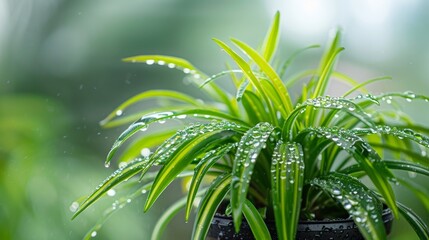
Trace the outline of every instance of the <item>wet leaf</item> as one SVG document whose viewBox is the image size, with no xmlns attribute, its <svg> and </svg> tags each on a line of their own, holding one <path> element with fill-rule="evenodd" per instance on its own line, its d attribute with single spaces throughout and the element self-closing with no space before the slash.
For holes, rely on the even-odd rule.
<svg viewBox="0 0 429 240">
<path fill-rule="evenodd" d="M 331 173 L 330 175 L 317 179 L 312 180 L 311 184 L 318 186 L 328 193 L 329 193 L 332 198 L 339 202 L 352 217 L 365 239 L 386 239 L 386 233 L 381 214 L 382 210 L 382 206 L 381 202 L 375 194 L 362 183 L 350 176 L 338 173 Z"/>
<path fill-rule="evenodd" d="M 210 186 L 206 194 L 203 196 L 199 206 L 197 215 L 195 220 L 193 232 L 192 239 L 201 240 L 205 239 L 213 218 L 217 209 L 226 196 L 230 189 L 231 175 L 227 174 L 218 177 Z"/>
<path fill-rule="evenodd" d="M 304 165 L 302 147 L 296 143 L 283 143 L 282 141 L 278 141 L 273 153 L 271 170 L 272 178 L 272 202 L 277 232 L 279 239 L 293 239 L 295 238 L 301 205 L 301 198 L 304 179 Z"/>
<path fill-rule="evenodd" d="M 199 161 L 198 165 L 195 167 L 193 176 L 189 187 L 187 200 L 185 212 L 185 221 L 188 221 L 194 201 L 196 195 L 199 187 L 202 181 L 206 174 L 216 162 L 226 154 L 236 147 L 236 144 L 226 144 L 206 153 L 203 158 Z"/>
<path fill-rule="evenodd" d="M 169 142 L 170 146 L 167 148 L 160 148 L 151 158 L 165 165 L 159 170 L 145 204 L 144 211 L 147 211 L 170 183 L 175 180 L 177 175 L 188 167 L 193 160 L 201 154 L 210 150 L 220 145 L 233 142 L 235 137 L 237 137 L 241 134 L 236 130 L 238 125 L 222 122 L 224 123 L 214 123 L 203 125 L 194 129 L 183 132 L 182 136 L 178 135 Z M 178 141 L 177 147 L 170 147 L 176 144 Z M 184 137 L 183 134 L 187 134 Z"/>
<path fill-rule="evenodd" d="M 246 199 L 243 206 L 243 214 L 245 217 L 256 240 L 257 239 L 271 240 L 271 236 L 266 224 L 258 211 L 255 207 L 250 201 Z"/>
<path fill-rule="evenodd" d="M 275 128 L 268 123 L 260 123 L 248 130 L 241 139 L 237 148 L 236 155 L 234 160 L 233 171 L 232 173 L 233 177 L 231 183 L 231 201 L 233 213 L 234 225 L 237 232 L 240 228 L 242 217 L 242 209 L 244 201 L 245 201 L 254 167 L 258 157 L 261 151 L 264 147 L 271 133 Z"/>
</svg>

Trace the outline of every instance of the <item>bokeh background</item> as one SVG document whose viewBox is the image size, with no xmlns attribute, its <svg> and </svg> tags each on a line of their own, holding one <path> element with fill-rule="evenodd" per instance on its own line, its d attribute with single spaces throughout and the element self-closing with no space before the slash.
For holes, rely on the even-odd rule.
<svg viewBox="0 0 429 240">
<path fill-rule="evenodd" d="M 97 124 L 113 109 L 129 97 L 145 90 L 159 88 L 181 90 L 198 96 L 194 89 L 183 83 L 183 73 L 156 66 L 151 67 L 120 62 L 122 58 L 140 54 L 161 54 L 177 56 L 188 59 L 201 69 L 211 74 L 224 70 L 227 57 L 210 39 L 214 37 L 224 40 L 234 36 L 255 46 L 261 43 L 265 32 L 275 11 L 281 10 L 283 32 L 279 56 L 288 56 L 294 51 L 312 44 L 324 44 L 335 26 L 344 30 L 343 44 L 347 50 L 341 54 L 338 69 L 360 81 L 379 76 L 392 76 L 392 81 L 374 84 L 371 89 L 374 93 L 407 89 L 429 95 L 429 2 L 424 0 L 391 1 L 385 0 L 282 0 L 265 1 L 259 0 L 212 1 L 192 0 L 72 0 L 0 0 L 0 239 L 81 239 L 96 223 L 104 208 L 119 196 L 113 196 L 95 205 L 72 222 L 73 202 L 92 191 L 116 167 L 104 168 L 103 161 L 114 139 L 125 128 L 103 129 Z M 111 216 L 97 233 L 96 239 L 147 239 L 157 219 L 169 203 L 180 196 L 180 191 L 171 188 L 147 215 L 142 212 L 143 199 L 131 202 L 127 207 Z M 189 239 L 192 223 L 183 223 L 180 213 L 164 234 L 165 239 Z M 402 202 L 409 204 L 429 223 L 429 216 L 422 205 L 399 186 L 397 191 Z M 413 104 L 405 109 L 419 122 L 427 124 L 429 105 Z M 296 61 L 294 68 L 316 66 L 321 49 L 307 52 Z M 407 225 L 399 221 L 390 239 L 418 239 Z M 331 85 L 332 94 L 343 90 L 344 86 Z M 427 179 L 417 177 L 416 181 L 427 185 Z"/>
</svg>

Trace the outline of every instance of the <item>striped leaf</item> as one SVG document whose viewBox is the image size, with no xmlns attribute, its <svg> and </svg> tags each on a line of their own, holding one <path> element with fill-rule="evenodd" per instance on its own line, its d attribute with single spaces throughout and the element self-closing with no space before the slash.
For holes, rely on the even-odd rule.
<svg viewBox="0 0 429 240">
<path fill-rule="evenodd" d="M 163 164 L 163 167 L 159 170 L 147 199 L 144 209 L 146 212 L 170 183 L 175 179 L 177 175 L 189 166 L 193 160 L 203 153 L 209 151 L 215 147 L 228 143 L 233 142 L 235 137 L 241 135 L 240 130 L 238 125 L 225 122 L 215 122 L 213 123 L 197 125 L 180 132 L 168 140 L 162 145 L 158 149 L 151 157 L 151 161 Z"/>
<path fill-rule="evenodd" d="M 165 98 L 170 99 L 181 102 L 191 105 L 196 106 L 201 106 L 202 104 L 194 98 L 185 94 L 179 92 L 166 90 L 151 90 L 139 94 L 134 96 L 123 103 L 119 106 L 103 120 L 101 121 L 100 125 L 105 125 L 113 119 L 122 116 L 127 108 L 132 105 L 140 101 L 157 98 Z"/>
<path fill-rule="evenodd" d="M 381 214 L 382 210 L 382 206 L 381 202 L 375 194 L 362 183 L 350 176 L 338 173 L 331 173 L 330 175 L 317 179 L 313 179 L 310 183 L 319 187 L 329 194 L 334 199 L 340 203 L 343 207 L 353 218 L 360 231 L 365 238 L 366 239 L 386 239 L 386 233 Z"/>
<path fill-rule="evenodd" d="M 273 153 L 271 170 L 272 176 L 272 202 L 277 232 L 279 239 L 293 239 L 295 238 L 301 205 L 302 188 L 304 180 L 304 165 L 302 147 L 296 143 L 284 143 L 280 140 L 276 146 Z"/>
<path fill-rule="evenodd" d="M 187 110 L 175 111 L 171 111 L 155 113 L 146 115 L 142 117 L 137 121 L 130 125 L 117 139 L 110 150 L 106 159 L 106 164 L 109 164 L 112 158 L 118 149 L 125 141 L 136 133 L 140 131 L 146 131 L 150 124 L 157 122 L 162 122 L 168 119 L 172 119 L 174 118 L 181 119 L 189 116 L 206 119 L 207 120 L 232 120 L 232 122 L 236 121 L 244 126 L 248 125 L 241 120 L 224 113 L 212 110 L 202 109 L 189 109 Z"/>
<path fill-rule="evenodd" d="M 243 214 L 245 217 L 256 240 L 257 239 L 271 240 L 271 236 L 266 224 L 264 220 L 256 208 L 250 201 L 246 199 L 243 206 Z"/>
<path fill-rule="evenodd" d="M 97 187 L 93 193 L 89 195 L 86 199 L 80 206 L 73 216 L 73 220 L 76 217 L 98 199 L 104 195 L 107 191 L 111 189 L 118 184 L 124 182 L 140 172 L 141 171 L 149 166 L 147 159 L 139 158 L 129 163 L 123 167 L 118 169 L 107 178 Z"/>
<path fill-rule="evenodd" d="M 248 130 L 241 139 L 238 145 L 233 167 L 231 186 L 231 201 L 233 213 L 234 225 L 237 232 L 240 228 L 242 217 L 242 208 L 247 195 L 254 166 L 261 151 L 264 147 L 270 135 L 275 128 L 268 123 L 260 123 Z"/>
<path fill-rule="evenodd" d="M 324 138 L 328 142 L 335 144 L 341 149 L 349 153 L 357 161 L 364 171 L 365 173 L 371 180 L 378 190 L 386 200 L 386 204 L 391 208 L 394 215 L 398 216 L 397 208 L 395 199 L 395 195 L 391 186 L 388 180 L 394 180 L 394 176 L 377 153 L 369 144 L 359 137 L 353 134 L 352 130 L 347 130 L 335 128 L 308 128 L 299 134 L 296 139 L 297 142 L 303 143 L 304 138 L 307 134 L 312 132 L 320 138 Z M 328 168 L 320 171 L 328 172 L 333 164 L 333 159 L 325 160 L 323 161 L 330 161 L 330 163 L 324 165 Z M 318 152 L 314 155 L 317 156 Z"/>
<path fill-rule="evenodd" d="M 230 189 L 229 186 L 232 178 L 230 174 L 224 174 L 226 175 L 219 176 L 210 186 L 206 194 L 203 196 L 199 206 L 193 229 L 192 239 L 201 240 L 205 239 L 213 218 L 217 209 L 226 196 Z"/>
<path fill-rule="evenodd" d="M 268 31 L 265 38 L 262 49 L 263 51 L 263 56 L 266 61 L 269 62 L 276 51 L 278 43 L 279 37 L 280 16 L 280 12 L 278 10 L 275 15 L 272 23 L 269 30 Z"/>
<path fill-rule="evenodd" d="M 411 226 L 417 234 L 418 235 L 420 239 L 429 239 L 429 228 L 427 224 L 427 223 L 422 219 L 414 212 L 409 208 L 402 204 L 398 202 L 398 209 L 401 214 Z"/>
<path fill-rule="evenodd" d="M 213 165 L 221 158 L 226 154 L 236 147 L 236 144 L 227 144 L 217 148 L 205 154 L 203 158 L 199 161 L 198 165 L 194 168 L 194 174 L 191 181 L 189 189 L 188 194 L 185 212 L 185 221 L 188 221 L 194 201 L 196 195 L 199 187 L 202 181 L 206 174 Z"/>
</svg>

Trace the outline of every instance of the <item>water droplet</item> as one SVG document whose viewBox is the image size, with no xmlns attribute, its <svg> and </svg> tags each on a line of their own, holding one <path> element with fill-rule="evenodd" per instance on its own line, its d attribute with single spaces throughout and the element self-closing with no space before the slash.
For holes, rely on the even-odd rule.
<svg viewBox="0 0 429 240">
<path fill-rule="evenodd" d="M 94 230 L 91 234 L 91 237 L 96 237 L 97 236 L 97 232 L 95 231 Z"/>
<path fill-rule="evenodd" d="M 107 168 L 111 167 L 110 166 L 110 162 L 106 162 L 104 166 Z"/>
<path fill-rule="evenodd" d="M 177 118 L 180 119 L 184 119 L 188 116 L 186 115 L 178 115 Z"/>
<path fill-rule="evenodd" d="M 409 172 L 408 173 L 409 177 L 412 178 L 416 178 L 417 177 L 417 173 L 415 172 L 411 172 L 413 171 Z"/>
<path fill-rule="evenodd" d="M 149 157 L 151 153 L 151 150 L 148 148 L 143 148 L 140 153 L 142 153 L 140 154 L 144 157 Z"/>
<path fill-rule="evenodd" d="M 69 210 L 74 213 L 75 212 L 76 212 L 79 207 L 79 203 L 78 202 L 74 202 L 70 205 Z"/>
<path fill-rule="evenodd" d="M 192 71 L 190 69 L 186 68 L 184 68 L 183 71 L 185 74 L 188 74 Z"/>
<path fill-rule="evenodd" d="M 173 63 L 169 63 L 168 66 L 168 68 L 175 68 L 176 65 Z"/>
<path fill-rule="evenodd" d="M 149 65 L 153 65 L 155 62 L 155 60 L 149 59 L 151 60 L 146 60 L 146 64 Z"/>
<path fill-rule="evenodd" d="M 120 162 L 119 164 L 119 168 L 125 168 L 123 167 L 127 166 L 127 162 Z"/>
<path fill-rule="evenodd" d="M 335 195 L 340 195 L 341 193 L 341 191 L 337 189 L 335 189 L 331 192 Z"/>
<path fill-rule="evenodd" d="M 110 189 L 107 191 L 107 195 L 111 197 L 115 196 L 116 195 L 116 191 L 114 189 Z"/>
<path fill-rule="evenodd" d="M 164 119 L 163 120 L 159 120 L 158 123 L 163 124 L 167 121 Z"/>
<path fill-rule="evenodd" d="M 123 113 L 123 111 L 121 110 L 117 110 L 116 112 L 116 116 L 121 116 Z"/>
<path fill-rule="evenodd" d="M 147 190 L 146 189 L 142 189 L 141 193 L 144 194 L 148 193 L 147 192 Z"/>
<path fill-rule="evenodd" d="M 148 128 L 148 126 L 147 125 L 143 125 L 140 129 L 140 131 L 144 131 L 143 132 L 147 130 Z"/>
<path fill-rule="evenodd" d="M 165 65 L 165 61 L 161 60 L 159 60 L 158 63 L 157 61 L 158 65 L 162 65 L 160 66 Z"/>
</svg>

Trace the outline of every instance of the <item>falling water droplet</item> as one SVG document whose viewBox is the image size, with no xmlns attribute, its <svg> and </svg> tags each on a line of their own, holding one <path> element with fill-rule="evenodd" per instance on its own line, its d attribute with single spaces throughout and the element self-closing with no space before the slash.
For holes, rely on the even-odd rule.
<svg viewBox="0 0 429 240">
<path fill-rule="evenodd" d="M 116 191 L 114 189 L 110 189 L 107 191 L 107 195 L 111 197 L 115 196 L 116 195 Z"/>
</svg>

